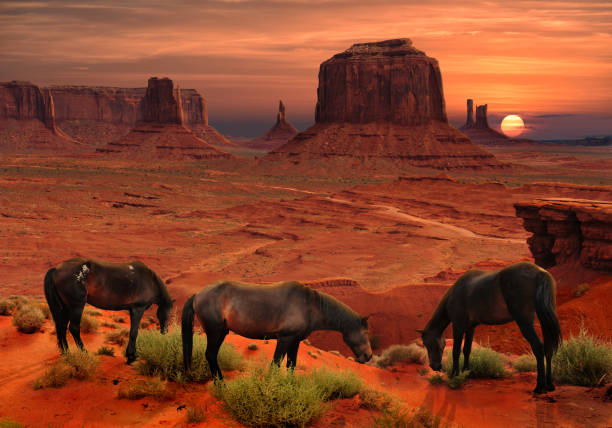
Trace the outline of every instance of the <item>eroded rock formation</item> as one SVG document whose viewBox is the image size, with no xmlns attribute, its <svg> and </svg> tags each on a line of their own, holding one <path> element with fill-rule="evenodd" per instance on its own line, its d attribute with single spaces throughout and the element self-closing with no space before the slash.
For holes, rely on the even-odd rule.
<svg viewBox="0 0 612 428">
<path fill-rule="evenodd" d="M 441 168 L 470 168 L 497 167 L 501 164 L 488 152 L 478 147 L 448 123 L 445 107 L 440 70 L 437 61 L 413 47 L 410 39 L 395 39 L 379 42 L 357 44 L 321 64 L 319 76 L 318 100 L 315 115 L 316 124 L 267 156 L 267 160 L 290 158 L 293 163 L 305 160 L 335 157 L 358 158 L 365 160 L 391 160 L 395 163 Z"/>
<path fill-rule="evenodd" d="M 29 82 L 11 81 L 13 82 L 0 83 L 0 150 L 13 151 L 64 150 L 75 149 L 80 146 L 56 128 L 55 121 L 55 112 L 52 94 L 47 90 L 42 90 L 37 86 Z"/>
<path fill-rule="evenodd" d="M 175 92 L 172 80 L 166 78 L 160 79 L 154 77 L 149 79 L 148 87 L 142 101 L 143 120 L 125 136 L 98 149 L 97 152 L 132 159 L 227 159 L 233 157 L 229 154 L 219 150 L 197 136 L 184 126 L 184 116 L 181 99 L 181 92 L 178 88 Z"/>
<path fill-rule="evenodd" d="M 505 144 L 521 142 L 531 142 L 530 140 L 524 139 L 514 139 L 510 138 L 504 134 L 493 129 L 489 125 L 488 121 L 487 104 L 476 106 L 475 119 L 474 118 L 473 99 L 467 99 L 467 117 L 466 122 L 460 129 L 464 134 L 468 136 L 471 140 L 477 144 L 487 145 L 496 144 Z"/>
<path fill-rule="evenodd" d="M 612 202 L 606 201 L 594 201 L 575 199 L 539 199 L 533 201 L 517 203 L 515 207 L 517 216 L 523 218 L 525 230 L 534 233 L 528 240 L 529 247 L 537 264 L 546 268 L 567 263 L 578 259 L 581 265 L 587 268 L 606 271 L 612 271 Z"/>
<path fill-rule="evenodd" d="M 286 107 L 281 99 L 279 102 L 279 110 L 277 114 L 277 119 L 275 125 L 263 135 L 248 142 L 248 146 L 252 148 L 268 150 L 272 150 L 279 147 L 296 136 L 299 132 L 286 118 Z"/>
</svg>

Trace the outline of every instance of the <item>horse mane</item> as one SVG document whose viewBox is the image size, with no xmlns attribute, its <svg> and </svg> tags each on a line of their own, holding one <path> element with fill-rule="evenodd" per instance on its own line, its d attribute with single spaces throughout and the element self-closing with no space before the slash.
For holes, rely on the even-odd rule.
<svg viewBox="0 0 612 428">
<path fill-rule="evenodd" d="M 343 303 L 334 297 L 330 295 L 316 290 L 310 289 L 313 293 L 315 301 L 325 320 L 329 323 L 330 327 L 342 332 L 360 327 L 362 318 L 359 314 Z"/>
<path fill-rule="evenodd" d="M 168 305 L 172 303 L 172 299 L 163 280 L 157 275 L 154 271 L 150 270 L 159 287 L 160 295 L 162 302 L 160 303 L 164 303 Z"/>
<path fill-rule="evenodd" d="M 452 286 L 447 289 L 434 311 L 431 317 L 424 328 L 424 332 L 435 331 L 440 331 L 441 334 L 450 322 L 450 320 L 446 308 L 446 303 L 448 299 L 453 286 Z"/>
</svg>

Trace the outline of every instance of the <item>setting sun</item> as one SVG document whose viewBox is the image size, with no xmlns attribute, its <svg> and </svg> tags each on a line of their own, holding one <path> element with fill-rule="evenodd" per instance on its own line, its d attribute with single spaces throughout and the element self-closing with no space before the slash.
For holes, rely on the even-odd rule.
<svg viewBox="0 0 612 428">
<path fill-rule="evenodd" d="M 505 135 L 511 137 L 515 137 L 521 134 L 525 129 L 523 120 L 517 115 L 508 115 L 502 120 L 501 124 L 501 128 Z"/>
</svg>

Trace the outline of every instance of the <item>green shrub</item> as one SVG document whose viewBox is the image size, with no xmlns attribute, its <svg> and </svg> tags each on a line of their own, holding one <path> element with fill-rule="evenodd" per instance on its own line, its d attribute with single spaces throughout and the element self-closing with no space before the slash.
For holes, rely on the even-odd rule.
<svg viewBox="0 0 612 428">
<path fill-rule="evenodd" d="M 215 382 L 211 387 L 214 395 L 224 402 L 224 406 L 240 423 L 250 426 L 298 426 L 303 427 L 311 420 L 321 415 L 327 408 L 324 402 L 325 396 L 325 391 L 317 385 L 314 377 L 306 374 L 298 374 L 291 370 L 287 372 L 273 364 L 271 367 L 255 366 L 247 375 L 236 378 L 228 382 Z"/>
<path fill-rule="evenodd" d="M 433 374 L 427 379 L 431 385 L 436 385 L 441 384 L 445 382 L 445 379 L 443 375 L 436 373 L 434 374 Z"/>
<path fill-rule="evenodd" d="M 354 372 L 347 370 L 340 372 L 334 371 L 330 371 L 321 367 L 320 369 L 313 369 L 311 376 L 317 386 L 323 393 L 323 400 L 326 401 L 342 398 L 349 398 L 357 395 L 362 388 L 362 384 L 361 380 Z"/>
<path fill-rule="evenodd" d="M 414 343 L 407 346 L 405 345 L 393 345 L 386 349 L 375 361 L 375 365 L 381 368 L 386 368 L 398 362 L 415 362 L 423 365 L 427 360 L 427 351 L 423 348 Z"/>
<path fill-rule="evenodd" d="M 122 328 L 115 331 L 107 332 L 105 336 L 105 342 L 122 346 L 128 341 L 129 335 L 129 330 Z"/>
<path fill-rule="evenodd" d="M 102 346 L 96 351 L 96 355 L 101 355 L 114 356 L 114 348 L 107 346 Z"/>
<path fill-rule="evenodd" d="M 98 317 L 103 315 L 103 312 L 97 309 L 87 308 L 84 309 L 84 314 L 91 316 L 95 316 Z"/>
<path fill-rule="evenodd" d="M 374 417 L 374 426 L 378 428 L 448 428 L 451 426 L 443 421 L 441 417 L 433 414 L 428 410 L 424 408 L 420 408 L 412 411 L 406 409 L 399 406 L 394 406 L 382 412 L 380 416 Z"/>
<path fill-rule="evenodd" d="M 187 406 L 186 419 L 186 423 L 203 423 L 206 419 L 206 415 L 205 411 L 202 407 L 197 405 Z"/>
<path fill-rule="evenodd" d="M 377 410 L 381 411 L 389 409 L 395 402 L 394 397 L 388 393 L 367 387 L 364 387 L 359 393 L 360 407 L 371 410 Z"/>
<path fill-rule="evenodd" d="M 0 315 L 7 316 L 12 314 L 16 306 L 16 304 L 12 301 L 8 299 L 0 299 Z"/>
<path fill-rule="evenodd" d="M 146 397 L 153 397 L 159 401 L 167 400 L 174 398 L 174 394 L 167 390 L 167 381 L 164 381 L 159 378 L 153 378 L 146 380 L 140 380 L 121 387 L 118 392 L 118 398 L 121 399 L 137 400 Z"/>
<path fill-rule="evenodd" d="M 33 333 L 38 330 L 45 323 L 45 316 L 39 307 L 31 304 L 23 304 L 17 308 L 13 315 L 12 323 L 16 326 L 19 331 L 25 333 Z"/>
<path fill-rule="evenodd" d="M 25 427 L 25 425 L 14 420 L 9 418 L 4 418 L 0 419 L 0 428 L 21 428 Z"/>
<path fill-rule="evenodd" d="M 458 375 L 448 379 L 447 383 L 450 389 L 457 389 L 461 387 L 467 380 L 470 375 L 470 371 L 468 370 L 469 371 L 464 371 L 462 372 Z"/>
<path fill-rule="evenodd" d="M 535 356 L 532 354 L 525 354 L 517 358 L 512 364 L 515 370 L 519 372 L 537 372 L 537 362 Z"/>
<path fill-rule="evenodd" d="M 39 303 L 38 304 L 40 309 L 46 319 L 52 319 L 52 315 L 49 307 L 47 303 L 41 302 Z"/>
<path fill-rule="evenodd" d="M 16 308 L 17 308 L 23 305 L 29 304 L 30 302 L 28 298 L 24 296 L 19 296 L 13 295 L 8 297 L 8 299 L 13 302 Z"/>
<path fill-rule="evenodd" d="M 92 316 L 88 314 L 84 313 L 81 318 L 80 327 L 80 331 L 83 333 L 91 333 L 97 331 L 99 326 L 98 321 Z"/>
<path fill-rule="evenodd" d="M 595 386 L 604 384 L 612 380 L 612 346 L 608 343 L 588 335 L 587 329 L 581 329 L 577 336 L 572 336 L 569 340 L 563 341 L 556 354 L 554 355 L 552 364 L 554 375 L 558 381 L 569 384 L 587 386 Z"/>
<path fill-rule="evenodd" d="M 137 353 L 140 359 L 138 369 L 142 374 L 152 376 L 159 376 L 164 379 L 182 382 L 189 380 L 201 382 L 210 380 L 212 376 L 205 357 L 206 341 L 205 336 L 194 335 L 194 341 L 191 370 L 185 374 L 183 363 L 181 332 L 179 328 L 173 327 L 168 334 L 162 335 L 158 330 L 144 330 L 138 336 L 136 346 Z M 242 356 L 229 344 L 225 343 L 221 346 L 218 356 L 218 363 L 222 371 L 241 369 L 243 365 Z"/>
<path fill-rule="evenodd" d="M 506 376 L 508 374 L 505 367 L 506 363 L 505 356 L 487 347 L 478 347 L 473 349 L 470 355 L 470 378 L 497 378 Z M 443 370 L 450 376 L 452 369 L 452 358 L 450 350 L 445 353 L 443 361 Z M 459 363 L 461 369 L 463 366 L 463 354 L 461 354 Z"/>
<path fill-rule="evenodd" d="M 85 351 L 77 350 L 65 354 L 49 368 L 43 376 L 35 380 L 34 385 L 34 389 L 38 389 L 52 387 L 57 388 L 65 385 L 70 378 L 86 379 L 94 375 L 99 361 Z"/>
</svg>

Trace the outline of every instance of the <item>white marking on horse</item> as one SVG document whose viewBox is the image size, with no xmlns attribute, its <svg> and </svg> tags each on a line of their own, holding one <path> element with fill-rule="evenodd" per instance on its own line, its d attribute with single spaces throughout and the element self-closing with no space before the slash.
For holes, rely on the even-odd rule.
<svg viewBox="0 0 612 428">
<path fill-rule="evenodd" d="M 131 265 L 128 265 L 128 267 L 132 272 L 134 269 L 135 268 Z"/>
<path fill-rule="evenodd" d="M 77 281 L 84 285 L 88 274 L 90 270 L 87 266 L 88 265 L 83 264 L 80 271 L 79 272 L 75 277 Z"/>
</svg>

